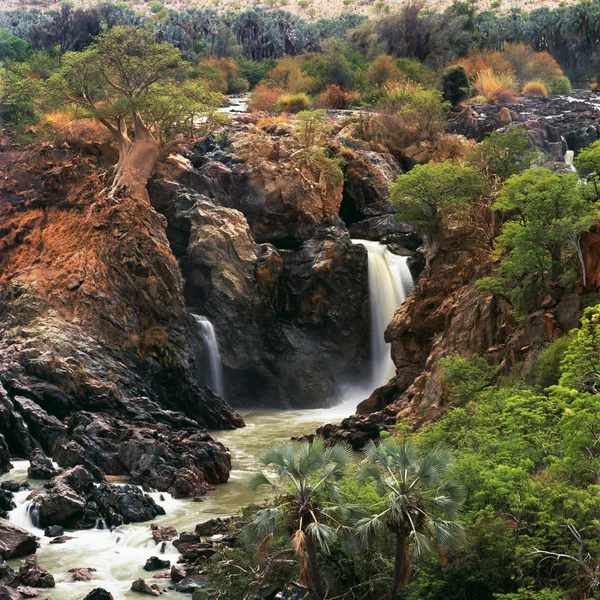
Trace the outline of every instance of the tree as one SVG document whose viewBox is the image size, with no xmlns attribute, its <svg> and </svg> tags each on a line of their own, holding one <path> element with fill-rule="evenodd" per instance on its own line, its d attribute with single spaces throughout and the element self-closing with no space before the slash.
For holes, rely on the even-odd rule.
<svg viewBox="0 0 600 600">
<path fill-rule="evenodd" d="M 292 547 L 301 559 L 300 572 L 300 582 L 312 589 L 317 600 L 322 600 L 324 595 L 316 552 L 316 543 L 327 552 L 340 526 L 335 522 L 336 506 L 326 506 L 322 499 L 325 493 L 336 500 L 339 496 L 338 483 L 352 454 L 350 447 L 344 443 L 326 447 L 321 438 L 315 438 L 312 444 L 302 443 L 299 448 L 289 442 L 272 447 L 263 454 L 260 461 L 263 466 L 274 468 L 278 476 L 277 484 L 272 483 L 263 472 L 258 472 L 248 480 L 247 487 L 255 492 L 257 487 L 264 484 L 276 487 L 283 493 L 277 505 L 257 511 L 253 520 L 244 531 L 245 542 L 255 545 L 260 544 L 258 553 L 266 551 L 266 547 L 277 531 L 282 529 L 291 536 Z M 334 527 L 327 523 L 333 521 Z"/>
<path fill-rule="evenodd" d="M 590 185 L 593 190 L 592 198 L 600 201 L 600 140 L 593 143 L 588 147 L 581 150 L 574 160 L 575 166 L 578 172 Z"/>
<path fill-rule="evenodd" d="M 579 256 L 581 267 L 585 267 L 579 244 L 579 234 L 592 226 L 598 218 L 598 208 L 583 197 L 575 174 L 557 174 L 545 169 L 529 169 L 522 174 L 511 176 L 506 182 L 494 205 L 494 209 L 504 211 L 509 217 L 496 241 L 497 252 L 507 251 L 497 275 L 518 312 L 525 310 L 545 292 L 550 281 L 567 289 L 572 283 L 574 263 Z M 489 278 L 478 284 L 485 289 Z"/>
<path fill-rule="evenodd" d="M 7 29 L 0 29 L 0 63 L 14 61 L 21 62 L 25 60 L 30 49 L 29 44 L 24 40 L 18 37 L 11 35 Z"/>
<path fill-rule="evenodd" d="M 377 444 L 371 441 L 366 448 L 366 458 L 360 468 L 358 476 L 360 481 L 374 480 L 382 501 L 372 507 L 374 513 L 356 522 L 356 531 L 360 539 L 367 541 L 373 536 L 386 529 L 392 530 L 396 539 L 393 578 L 390 599 L 396 600 L 399 591 L 404 588 L 409 574 L 411 563 L 409 551 L 412 544 L 414 557 L 418 557 L 431 552 L 437 552 L 440 560 L 444 561 L 444 550 L 460 544 L 464 540 L 463 528 L 455 521 L 463 496 L 463 488 L 451 481 L 444 479 L 451 465 L 449 451 L 441 447 L 421 453 L 409 439 L 388 438 Z"/>
<path fill-rule="evenodd" d="M 189 132 L 193 116 L 217 106 L 221 96 L 205 89 L 201 84 L 178 83 L 184 71 L 179 51 L 169 44 L 157 42 L 149 31 L 125 26 L 119 26 L 100 36 L 94 44 L 81 53 L 68 53 L 63 57 L 62 66 L 49 80 L 49 88 L 59 98 L 83 107 L 89 116 L 98 119 L 110 132 L 118 145 L 119 158 L 111 191 L 111 198 L 125 192 L 136 198 L 147 200 L 146 183 L 158 159 L 167 155 L 185 140 L 174 136 L 182 132 Z M 132 129 L 133 139 L 129 136 Z"/>
<path fill-rule="evenodd" d="M 469 91 L 469 82 L 467 73 L 465 69 L 462 65 L 454 65 L 447 68 L 442 75 L 442 88 L 444 100 L 452 104 L 452 106 L 456 106 L 461 102 L 467 98 Z"/>
<path fill-rule="evenodd" d="M 390 189 L 390 199 L 396 208 L 398 218 L 413 223 L 416 228 L 427 236 L 428 248 L 427 259 L 428 265 L 443 243 L 445 235 L 444 228 L 445 223 L 481 194 L 483 189 L 481 176 L 471 167 L 464 167 L 450 160 L 416 166 L 406 174 L 400 175 Z"/>
</svg>

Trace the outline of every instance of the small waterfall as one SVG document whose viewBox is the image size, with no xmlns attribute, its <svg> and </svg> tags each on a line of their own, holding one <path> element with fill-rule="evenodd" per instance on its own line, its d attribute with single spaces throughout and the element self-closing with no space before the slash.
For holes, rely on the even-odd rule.
<svg viewBox="0 0 600 600">
<path fill-rule="evenodd" d="M 206 317 L 199 315 L 193 315 L 200 327 L 202 331 L 204 347 L 209 359 L 210 377 L 209 384 L 211 388 L 218 392 L 221 397 L 224 397 L 223 374 L 222 362 L 218 347 L 216 335 L 213 325 Z"/>
<path fill-rule="evenodd" d="M 574 164 L 574 151 L 568 149 L 568 145 L 565 138 L 561 135 L 561 139 L 564 144 L 566 148 L 566 150 L 564 156 L 564 162 L 568 165 L 570 166 L 571 170 L 575 172 L 576 168 Z"/>
<path fill-rule="evenodd" d="M 395 311 L 409 294 L 413 284 L 413 280 L 407 262 L 407 258 L 396 255 L 390 252 L 385 245 L 378 242 L 357 239 L 352 242 L 366 246 L 368 253 L 368 278 L 371 320 L 371 353 L 372 389 L 379 387 L 388 381 L 395 374 L 395 367 L 390 354 L 390 347 L 384 340 L 384 332 Z"/>
</svg>

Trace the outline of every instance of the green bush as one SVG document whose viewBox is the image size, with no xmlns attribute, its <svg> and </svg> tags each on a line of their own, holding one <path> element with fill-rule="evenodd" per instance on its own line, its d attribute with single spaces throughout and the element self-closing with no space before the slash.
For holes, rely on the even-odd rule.
<svg viewBox="0 0 600 600">
<path fill-rule="evenodd" d="M 278 112 L 289 112 L 294 113 L 309 109 L 311 105 L 311 101 L 306 93 L 297 93 L 295 94 L 287 93 L 280 96 L 277 101 L 277 106 Z"/>
<path fill-rule="evenodd" d="M 559 77 L 555 77 L 546 82 L 546 86 L 547 90 L 550 94 L 557 95 L 568 95 L 571 91 L 571 83 L 567 76 L 561 76 Z"/>
<path fill-rule="evenodd" d="M 459 405 L 463 405 L 472 400 L 478 392 L 482 390 L 490 384 L 490 380 L 495 370 L 493 366 L 490 366 L 484 358 L 476 355 L 470 359 L 466 359 L 457 354 L 452 354 L 441 359 L 438 364 L 445 370 L 441 380 L 448 388 L 454 404 Z"/>
<path fill-rule="evenodd" d="M 564 357 L 566 351 L 573 339 L 572 335 L 567 334 L 551 343 L 548 347 L 544 348 L 537 356 L 535 372 L 535 383 L 539 388 L 544 389 L 557 384 L 560 378 L 560 365 Z"/>
<path fill-rule="evenodd" d="M 447 68 L 442 77 L 442 88 L 444 100 L 455 106 L 467 98 L 469 87 L 469 82 L 467 73 L 465 69 L 462 65 L 455 65 Z"/>
</svg>

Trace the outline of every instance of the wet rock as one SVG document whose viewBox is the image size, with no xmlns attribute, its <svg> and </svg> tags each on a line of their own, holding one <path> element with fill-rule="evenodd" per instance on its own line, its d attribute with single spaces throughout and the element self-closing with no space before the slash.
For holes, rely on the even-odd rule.
<svg viewBox="0 0 600 600">
<path fill-rule="evenodd" d="M 24 596 L 20 594 L 17 590 L 4 585 L 0 585 L 0 600 L 21 600 Z"/>
<path fill-rule="evenodd" d="M 34 598 L 39 597 L 40 593 L 36 590 L 30 587 L 20 586 L 17 587 L 17 592 L 21 594 L 24 598 Z"/>
<path fill-rule="evenodd" d="M 196 525 L 195 529 L 195 533 L 200 536 L 206 537 L 211 536 L 217 534 L 226 532 L 230 519 L 225 519 L 217 518 L 215 519 L 211 519 L 202 523 Z"/>
<path fill-rule="evenodd" d="M 0 434 L 0 475 L 9 472 L 12 467 L 10 460 L 10 455 L 8 447 L 4 435 Z"/>
<path fill-rule="evenodd" d="M 62 544 L 76 538 L 72 536 L 67 536 L 63 535 L 52 539 L 49 543 L 52 544 Z"/>
<path fill-rule="evenodd" d="M 33 501 L 38 514 L 39 526 L 44 527 L 53 525 L 72 526 L 83 516 L 86 505 L 86 498 L 62 482 L 57 482 L 53 484 L 52 488 L 36 496 Z"/>
<path fill-rule="evenodd" d="M 77 582 L 82 582 L 91 581 L 93 578 L 93 573 L 98 571 L 94 568 L 75 568 L 67 571 L 67 572 L 72 574 L 72 581 Z"/>
<path fill-rule="evenodd" d="M 30 464 L 27 471 L 29 478 L 36 479 L 51 479 L 58 474 L 51 461 L 40 449 L 36 448 L 29 456 Z"/>
<path fill-rule="evenodd" d="M 143 569 L 147 571 L 153 571 L 162 569 L 169 568 L 171 565 L 170 561 L 161 559 L 155 556 L 151 556 L 146 562 Z"/>
<path fill-rule="evenodd" d="M 17 579 L 21 585 L 29 587 L 42 587 L 44 588 L 55 587 L 55 580 L 51 573 L 39 566 L 36 556 L 31 556 L 26 559 L 24 564 L 20 568 L 17 575 Z"/>
<path fill-rule="evenodd" d="M 183 532 L 173 544 L 186 560 L 191 561 L 198 559 L 207 559 L 214 555 L 216 551 L 213 547 L 212 543 L 202 542 L 199 534 L 192 532 Z"/>
<path fill-rule="evenodd" d="M 55 538 L 63 535 L 64 531 L 63 527 L 57 525 L 47 526 L 43 534 L 47 537 Z"/>
<path fill-rule="evenodd" d="M 97 505 L 98 511 L 106 520 L 109 526 L 137 522 L 147 521 L 165 513 L 164 509 L 153 500 L 148 494 L 144 494 L 139 488 L 129 485 L 119 486 L 107 484 L 101 484 L 92 490 L 88 497 L 92 501 Z"/>
<path fill-rule="evenodd" d="M 152 526 L 151 524 L 152 536 L 156 543 L 158 544 L 162 542 L 169 542 L 174 540 L 178 535 L 176 529 L 172 526 L 163 527 L 153 524 Z"/>
<path fill-rule="evenodd" d="M 173 587 L 175 591 L 180 592 L 178 593 L 192 594 L 198 589 L 205 589 L 208 585 L 208 581 L 189 577 L 187 577 L 174 585 Z"/>
<path fill-rule="evenodd" d="M 92 490 L 94 485 L 94 478 L 88 470 L 82 466 L 75 466 L 75 467 L 68 469 L 54 479 L 53 484 L 58 486 L 65 485 L 77 492 L 82 494 L 86 494 Z"/>
<path fill-rule="evenodd" d="M 20 557 L 35 553 L 37 549 L 37 537 L 24 529 L 4 519 L 0 519 L 0 557 L 4 559 Z"/>
<path fill-rule="evenodd" d="M 155 584 L 149 585 L 141 578 L 132 583 L 131 590 L 144 594 L 154 596 L 160 596 L 161 594 L 159 587 Z"/>
<path fill-rule="evenodd" d="M 185 568 L 179 565 L 172 565 L 170 572 L 170 577 L 172 582 L 177 583 L 181 581 L 186 578 L 186 572 Z"/>
<path fill-rule="evenodd" d="M 114 600 L 113 596 L 109 592 L 102 588 L 96 588 L 89 593 L 83 600 Z"/>
<path fill-rule="evenodd" d="M 7 490 L 0 489 L 0 517 L 7 518 L 8 512 L 16 508 L 16 504 L 13 502 L 14 497 L 13 493 Z"/>
<path fill-rule="evenodd" d="M 16 578 L 16 574 L 14 571 L 4 560 L 0 559 L 0 585 L 5 585 L 12 586 Z"/>
<path fill-rule="evenodd" d="M 21 489 L 23 484 L 20 483 L 15 481 L 9 480 L 5 481 L 3 481 L 0 485 L 0 489 L 12 492 L 17 492 Z"/>
</svg>

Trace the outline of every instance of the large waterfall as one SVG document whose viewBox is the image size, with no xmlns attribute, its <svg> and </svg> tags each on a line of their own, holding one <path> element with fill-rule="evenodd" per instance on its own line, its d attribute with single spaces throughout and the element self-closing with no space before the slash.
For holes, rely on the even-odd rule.
<svg viewBox="0 0 600 600">
<path fill-rule="evenodd" d="M 209 382 L 210 387 L 224 397 L 223 375 L 222 360 L 219 352 L 216 335 L 213 325 L 206 317 L 199 315 L 193 315 L 202 330 L 204 348 L 207 354 L 209 362 L 210 377 Z"/>
<path fill-rule="evenodd" d="M 395 311 L 407 297 L 413 285 L 413 280 L 406 258 L 391 253 L 386 246 L 378 242 L 354 239 L 353 243 L 361 244 L 365 246 L 368 252 L 368 276 L 371 322 L 371 357 L 372 389 L 379 387 L 387 382 L 395 374 L 395 368 L 391 358 L 390 347 L 384 340 L 384 332 Z"/>
</svg>

